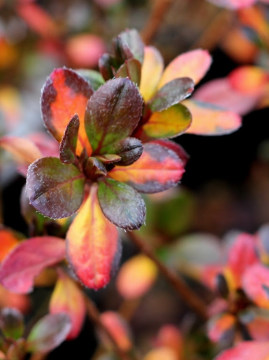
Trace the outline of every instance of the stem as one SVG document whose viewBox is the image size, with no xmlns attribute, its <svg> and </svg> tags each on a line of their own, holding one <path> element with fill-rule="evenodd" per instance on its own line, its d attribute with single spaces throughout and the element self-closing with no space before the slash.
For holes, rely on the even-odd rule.
<svg viewBox="0 0 269 360">
<path fill-rule="evenodd" d="M 205 27 L 203 31 L 197 40 L 192 44 L 191 49 L 204 48 L 208 50 L 212 50 L 224 36 L 230 28 L 229 24 L 230 25 L 233 18 L 233 12 L 222 9 L 215 13 L 209 24 Z"/>
<path fill-rule="evenodd" d="M 150 16 L 144 28 L 141 33 L 141 35 L 143 40 L 146 44 L 150 43 L 156 34 L 160 26 L 161 25 L 166 14 L 173 2 L 173 0 L 155 0 Z"/>
<path fill-rule="evenodd" d="M 134 232 L 129 232 L 128 235 L 135 245 L 139 248 L 141 252 L 148 256 L 157 266 L 159 270 L 163 275 L 171 284 L 180 296 L 189 307 L 200 317 L 205 320 L 208 320 L 207 308 L 206 304 L 191 290 L 180 276 L 176 275 L 173 271 L 168 268 L 161 262 L 159 260 L 154 254 L 152 250 L 147 246 L 145 244 L 139 236 Z"/>
<path fill-rule="evenodd" d="M 110 341 L 113 347 L 113 350 L 121 360 L 136 360 L 135 355 L 130 356 L 129 354 L 122 350 L 107 327 L 102 323 L 100 316 L 101 315 L 96 306 L 92 300 L 86 296 L 85 295 L 85 299 L 87 311 L 89 317 L 95 324 L 107 337 Z"/>
</svg>

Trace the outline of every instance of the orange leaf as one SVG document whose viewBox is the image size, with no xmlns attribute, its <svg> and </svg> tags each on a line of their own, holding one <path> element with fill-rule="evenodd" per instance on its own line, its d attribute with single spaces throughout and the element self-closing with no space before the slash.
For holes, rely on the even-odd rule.
<svg viewBox="0 0 269 360">
<path fill-rule="evenodd" d="M 238 91 L 248 94 L 261 94 L 264 90 L 269 81 L 269 73 L 261 68 L 256 66 L 243 66 L 236 69 L 229 74 L 229 81 L 232 87 Z"/>
<path fill-rule="evenodd" d="M 88 152 L 89 156 L 91 153 L 91 147 L 86 134 L 84 124 L 84 117 L 87 103 L 93 92 L 93 91 L 87 81 L 85 80 L 74 71 L 66 68 L 58 68 L 53 71 L 46 82 L 42 92 L 41 104 L 43 119 L 48 129 L 56 139 L 57 141 L 61 141 L 66 128 L 72 117 L 76 114 L 78 115 L 80 121 L 80 125 L 78 138 L 77 153 L 80 154 L 84 146 Z"/>
<path fill-rule="evenodd" d="M 198 101 L 187 100 L 183 102 L 190 111 L 193 119 L 191 125 L 187 130 L 187 133 L 203 135 L 219 135 L 228 134 L 232 132 L 237 130 L 241 125 L 241 117 L 235 113 L 232 112 L 211 104 Z"/>
<path fill-rule="evenodd" d="M 153 284 L 156 279 L 157 275 L 157 267 L 147 256 L 143 255 L 138 255 L 133 257 L 122 265 L 117 278 L 117 288 L 119 292 L 123 297 L 127 299 L 131 299 L 139 297 L 144 295 L 150 288 Z"/>
<path fill-rule="evenodd" d="M 22 294 L 18 294 L 11 292 L 5 288 L 1 285 L 0 286 L 0 308 L 8 307 L 17 309 L 21 312 L 23 313 L 27 313 L 29 311 L 30 307 L 30 298 L 26 295 Z"/>
<path fill-rule="evenodd" d="M 49 308 L 51 314 L 59 313 L 63 312 L 68 314 L 71 320 L 72 327 L 67 339 L 73 339 L 77 337 L 82 327 L 85 315 L 86 310 L 84 298 L 83 294 L 76 283 L 62 271 L 59 271 L 59 277 L 51 297 L 50 302 Z"/>
<path fill-rule="evenodd" d="M 119 348 L 123 351 L 129 351 L 132 347 L 132 342 L 131 342 L 129 330 L 126 323 L 125 322 L 116 312 L 110 311 L 106 311 L 101 314 L 100 319 L 103 324 L 109 332 L 117 344 Z"/>
<path fill-rule="evenodd" d="M 208 327 L 208 335 L 211 341 L 215 342 L 219 342 L 225 340 L 226 337 L 229 337 L 229 335 L 233 335 L 234 328 L 236 321 L 235 317 L 233 315 L 226 313 L 213 317 L 209 322 Z"/>
<path fill-rule="evenodd" d="M 140 158 L 130 166 L 116 166 L 113 170 L 109 172 L 109 176 L 116 180 L 128 183 L 140 192 L 151 193 L 162 191 L 167 189 L 176 185 L 181 178 L 184 172 L 183 163 L 173 151 L 166 147 L 163 147 L 156 143 L 145 143 L 143 152 Z"/>
<path fill-rule="evenodd" d="M 3 228 L 0 227 L 0 262 L 2 262 L 2 261 L 11 250 L 18 244 L 21 237 L 13 231 Z"/>
<path fill-rule="evenodd" d="M 163 70 L 164 66 L 163 59 L 161 55 L 157 49 L 153 47 L 147 46 L 144 50 L 144 60 L 142 66 L 141 72 L 140 91 L 146 103 L 150 100 L 157 90 L 158 86 Z"/>
<path fill-rule="evenodd" d="M 173 350 L 168 347 L 164 347 L 166 346 L 151 350 L 143 359 L 144 360 L 179 360 L 177 355 Z"/>
<path fill-rule="evenodd" d="M 196 49 L 182 54 L 175 58 L 166 68 L 161 78 L 158 88 L 160 88 L 167 83 L 172 80 L 176 78 L 187 77 L 191 78 L 194 82 L 196 84 L 202 79 L 208 70 L 210 66 L 212 61 L 211 57 L 208 52 L 208 51 L 200 49 Z"/>
<path fill-rule="evenodd" d="M 70 227 L 67 236 L 67 252 L 69 260 L 78 278 L 85 286 L 97 290 L 107 285 L 109 281 L 119 254 L 118 232 L 116 227 L 105 218 L 99 204 L 97 196 L 97 190 L 95 186 L 92 186 L 90 193 Z"/>
</svg>

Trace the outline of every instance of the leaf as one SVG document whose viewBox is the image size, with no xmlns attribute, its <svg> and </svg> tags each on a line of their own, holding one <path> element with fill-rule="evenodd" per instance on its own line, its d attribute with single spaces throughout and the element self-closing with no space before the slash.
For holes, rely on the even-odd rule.
<svg viewBox="0 0 269 360">
<path fill-rule="evenodd" d="M 148 102 L 152 97 L 155 93 L 158 87 L 159 82 L 163 71 L 164 65 L 163 59 L 160 53 L 157 49 L 153 47 L 147 46 L 144 50 L 144 60 L 142 66 L 141 72 L 140 91 L 145 101 Z"/>
<path fill-rule="evenodd" d="M 2 308 L 7 307 L 14 308 L 25 314 L 28 313 L 31 306 L 29 297 L 26 295 L 22 294 L 18 294 L 9 291 L 1 285 L 0 286 L 0 307 Z"/>
<path fill-rule="evenodd" d="M 162 326 L 157 335 L 157 337 L 155 341 L 157 346 L 160 348 L 161 347 L 165 347 L 169 348 L 174 351 L 175 354 L 177 354 L 177 359 L 180 360 L 183 358 L 183 337 L 179 329 L 174 325 L 167 324 L 167 325 Z"/>
<path fill-rule="evenodd" d="M 103 85 L 105 81 L 101 74 L 97 71 L 88 69 L 79 69 L 75 71 L 86 80 L 89 84 L 91 88 L 95 91 L 102 85 Z"/>
<path fill-rule="evenodd" d="M 58 142 L 62 140 L 66 127 L 72 117 L 76 114 L 78 115 L 80 122 L 79 134 L 78 139 L 77 153 L 80 154 L 83 148 L 86 148 L 88 155 L 91 155 L 91 147 L 86 135 L 84 124 L 84 119 L 85 111 L 88 100 L 92 95 L 93 91 L 88 82 L 85 80 L 74 71 L 66 68 L 58 68 L 53 71 L 47 80 L 42 90 L 41 105 L 43 120 L 48 129 Z"/>
<path fill-rule="evenodd" d="M 80 34 L 68 38 L 66 42 L 66 51 L 67 55 L 75 67 L 79 67 L 92 68 L 97 66 L 99 58 L 105 51 L 105 46 L 104 42 L 101 37 L 91 34 Z"/>
<path fill-rule="evenodd" d="M 211 57 L 208 52 L 208 51 L 200 49 L 196 49 L 182 54 L 177 57 L 168 65 L 164 71 L 159 83 L 158 87 L 159 89 L 172 80 L 178 78 L 187 77 L 191 78 L 194 82 L 196 84 L 202 79 L 208 70 L 210 66 L 212 61 Z"/>
<path fill-rule="evenodd" d="M 207 103 L 195 100 L 185 100 L 184 103 L 191 113 L 193 120 L 191 126 L 187 129 L 187 133 L 195 134 L 200 135 L 220 135 L 229 134 L 237 130 L 241 127 L 242 120 L 240 116 L 235 113 L 226 110 L 220 107 Z"/>
<path fill-rule="evenodd" d="M 134 230 L 140 228 L 143 224 L 145 220 L 145 214 L 146 210 L 144 201 L 140 194 L 136 192 L 133 188 L 123 183 L 117 181 L 113 179 L 106 178 L 98 183 L 98 197 L 101 208 L 105 216 L 115 225 L 121 228 L 128 230 Z"/>
<path fill-rule="evenodd" d="M 76 158 L 76 151 L 78 135 L 79 127 L 79 119 L 77 114 L 75 114 L 70 121 L 67 126 L 64 135 L 60 144 L 60 158 L 61 162 L 69 164 L 75 162 Z"/>
<path fill-rule="evenodd" d="M 138 130 L 136 136 L 143 140 L 143 141 L 147 141 L 151 139 L 170 138 L 178 136 L 185 132 L 190 127 L 192 120 L 192 115 L 188 109 L 188 108 L 181 104 L 176 104 L 169 108 L 160 112 L 156 112 L 152 114 L 147 122 L 141 126 Z"/>
<path fill-rule="evenodd" d="M 3 260 L 7 255 L 14 247 L 18 245 L 19 241 L 23 238 L 19 234 L 14 231 L 8 229 L 0 226 L 0 262 L 4 261 Z"/>
<path fill-rule="evenodd" d="M 63 240 L 59 238 L 48 236 L 44 236 L 42 237 L 37 237 L 31 238 L 20 243 L 4 260 L 0 268 L 0 282 L 5 288 L 16 293 L 29 293 L 33 287 L 34 278 L 45 268 L 61 261 L 65 258 L 65 245 Z"/>
<path fill-rule="evenodd" d="M 68 314 L 71 320 L 72 327 L 66 339 L 72 339 L 76 338 L 79 334 L 81 330 L 84 321 L 86 310 L 85 302 L 83 293 L 76 283 L 62 271 L 59 271 L 59 277 L 57 281 L 50 300 L 49 308 L 51 314 L 62 313 Z"/>
<path fill-rule="evenodd" d="M 246 233 L 243 233 L 237 236 L 233 244 L 229 250 L 227 264 L 232 273 L 237 287 L 241 286 L 242 277 L 247 269 L 253 265 L 259 262 L 256 250 L 256 244 L 255 237 Z"/>
<path fill-rule="evenodd" d="M 29 166 L 27 175 L 26 190 L 31 204 L 44 215 L 54 219 L 64 218 L 73 214 L 77 211 L 83 201 L 85 176 L 72 164 L 62 164 L 58 158 L 46 157 L 48 158 L 42 158 L 36 161 Z"/>
<path fill-rule="evenodd" d="M 257 66 L 242 66 L 237 68 L 229 74 L 228 78 L 231 85 L 234 89 L 243 93 L 250 94 L 254 94 L 263 92 L 268 84 L 269 78 L 269 73 L 263 69 Z"/>
<path fill-rule="evenodd" d="M 142 114 L 142 99 L 135 85 L 128 78 L 119 78 L 108 81 L 96 91 L 89 101 L 87 107 L 85 121 L 86 130 L 94 153 L 97 154 L 103 154 L 110 153 L 110 147 L 115 143 L 129 136 L 137 126 Z"/>
<path fill-rule="evenodd" d="M 1 309 L 0 316 L 0 327 L 1 331 L 5 337 L 10 338 L 16 340 L 22 337 L 24 330 L 23 317 L 22 315 L 17 309 L 13 308 L 6 308 L 8 307 Z"/>
<path fill-rule="evenodd" d="M 123 165 L 125 166 L 130 165 L 139 159 L 143 151 L 143 147 L 141 142 L 140 140 L 133 137 L 128 137 L 130 138 L 126 138 L 113 146 L 111 147 L 112 152 L 120 156 L 120 160 L 116 163 L 119 165 Z"/>
<path fill-rule="evenodd" d="M 267 288 L 269 287 L 269 269 L 261 264 L 254 264 L 256 265 L 249 266 L 246 270 L 243 276 L 242 282 L 243 288 L 248 297 L 257 305 L 263 308 L 269 309 L 269 299 L 268 292 Z"/>
<path fill-rule="evenodd" d="M 235 330 L 236 320 L 235 316 L 232 315 L 227 313 L 223 313 L 225 314 L 219 314 L 216 316 L 210 319 L 208 326 L 208 336 L 212 342 L 223 342 L 227 343 L 228 341 L 230 342 L 233 338 Z"/>
<path fill-rule="evenodd" d="M 164 139 L 157 139 L 159 140 L 155 140 L 151 141 L 151 143 L 155 143 L 167 148 L 175 152 L 179 158 L 182 162 L 184 166 L 185 167 L 189 159 L 189 155 L 187 153 L 183 148 L 183 147 L 173 141 L 171 141 Z"/>
<path fill-rule="evenodd" d="M 101 322 L 106 328 L 111 335 L 114 340 L 117 344 L 117 345 L 121 350 L 125 352 L 129 351 L 132 347 L 132 343 L 129 330 L 127 325 L 123 318 L 118 314 L 116 312 L 110 311 L 106 311 L 101 314 L 100 318 Z M 106 335 L 102 333 L 102 338 L 105 338 L 105 342 L 108 343 L 111 341 L 106 338 Z"/>
<path fill-rule="evenodd" d="M 245 341 L 238 343 L 235 347 L 234 347 L 230 349 L 223 351 L 220 355 L 215 358 L 215 360 L 251 360 L 255 359 L 260 360 L 267 360 L 269 355 L 269 342 Z"/>
<path fill-rule="evenodd" d="M 45 316 L 38 321 L 31 330 L 29 335 L 27 339 L 27 348 L 29 352 L 37 353 L 35 352 L 45 353 L 49 352 L 61 344 L 66 338 L 70 331 L 71 327 L 71 323 L 70 319 L 68 315 L 64 313 L 60 313 L 58 314 L 50 314 Z"/>
<path fill-rule="evenodd" d="M 123 32 L 120 33 L 114 40 L 114 48 L 116 55 L 120 55 L 123 60 L 130 59 L 128 58 L 133 58 L 137 60 L 141 63 L 143 62 L 144 54 L 144 45 L 140 36 L 136 29 L 128 29 Z"/>
<path fill-rule="evenodd" d="M 149 104 L 150 108 L 153 112 L 165 110 L 174 105 L 177 104 L 189 96 L 193 92 L 194 88 L 194 83 L 192 79 L 185 77 L 181 78 L 177 78 L 167 83 L 161 88 L 158 91 L 152 99 Z"/>
<path fill-rule="evenodd" d="M 39 159 L 42 155 L 40 151 L 36 145 L 30 140 L 26 138 L 22 138 L 14 136 L 5 136 L 1 138 L 0 139 L 0 147 L 11 153 L 14 158 L 14 160 L 19 163 L 18 164 L 27 166 L 37 159 Z"/>
<path fill-rule="evenodd" d="M 207 0 L 214 4 L 218 6 L 224 7 L 229 9 L 233 9 L 233 10 L 251 6 L 252 5 L 258 0 Z"/>
<path fill-rule="evenodd" d="M 98 201 L 96 187 L 92 185 L 90 194 L 82 206 L 78 214 L 69 228 L 67 235 L 67 252 L 69 262 L 79 280 L 87 287 L 97 290 L 107 285 L 116 266 L 119 259 L 119 252 L 118 233 L 116 227 L 107 220 L 103 214 Z"/>
<path fill-rule="evenodd" d="M 203 85 L 196 91 L 194 95 L 194 99 L 199 101 L 203 103 L 209 103 L 217 106 L 227 111 L 231 111 L 236 113 L 242 115 L 246 114 L 256 106 L 260 96 L 259 94 L 248 94 L 237 91 L 232 87 L 228 78 L 221 78 L 210 81 Z"/>
<path fill-rule="evenodd" d="M 147 353 L 145 357 L 143 357 L 143 360 L 163 360 L 161 359 L 170 360 L 178 360 L 178 354 L 175 353 L 171 348 L 164 346 L 154 349 Z"/>
<path fill-rule="evenodd" d="M 133 299 L 138 298 L 144 295 L 151 287 L 155 281 L 158 273 L 157 267 L 147 256 L 143 255 L 136 255 L 130 259 L 125 262 L 121 267 L 117 277 L 117 289 L 121 295 L 126 299 Z"/>
<path fill-rule="evenodd" d="M 176 185 L 181 178 L 184 172 L 183 164 L 176 154 L 172 150 L 154 143 L 148 143 L 144 145 L 144 149 L 142 155 L 136 162 L 129 166 L 119 167 L 121 166 L 115 166 L 109 173 L 110 177 L 121 182 L 126 182 L 140 192 L 149 193 L 153 193 L 163 191 Z"/>
<path fill-rule="evenodd" d="M 122 64 L 118 70 L 115 75 L 116 78 L 122 77 L 123 78 L 128 78 L 137 85 L 139 86 L 140 82 L 141 74 L 141 64 L 138 60 L 134 59 L 128 59 Z"/>
</svg>

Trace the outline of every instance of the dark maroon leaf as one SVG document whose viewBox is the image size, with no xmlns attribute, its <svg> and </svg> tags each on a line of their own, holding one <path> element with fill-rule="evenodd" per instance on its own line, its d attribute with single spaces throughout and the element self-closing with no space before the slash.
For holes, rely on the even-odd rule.
<svg viewBox="0 0 269 360">
<path fill-rule="evenodd" d="M 62 140 L 60 144 L 60 158 L 61 162 L 69 164 L 75 162 L 76 158 L 76 151 L 78 135 L 79 127 L 80 124 L 78 115 L 76 114 L 75 114 L 70 121 L 66 129 Z"/>
<path fill-rule="evenodd" d="M 99 63 L 98 62 L 100 72 L 103 78 L 106 80 L 112 79 L 114 76 L 112 68 L 112 60 L 110 55 L 106 53 L 100 56 Z"/>
<path fill-rule="evenodd" d="M 30 202 L 36 209 L 44 215 L 54 219 L 62 218 L 70 216 L 76 212 L 82 203 L 83 198 L 85 177 L 73 164 L 62 164 L 58 158 L 48 157 L 39 159 L 30 165 L 28 169 L 26 187 L 27 194 Z"/>
<path fill-rule="evenodd" d="M 111 151 L 111 147 L 117 142 L 129 136 L 137 126 L 142 114 L 143 101 L 136 86 L 128 78 L 119 78 L 108 81 L 95 92 L 88 103 L 86 112 L 85 121 L 86 131 L 94 154 L 114 154 Z"/>
<path fill-rule="evenodd" d="M 109 178 L 107 178 L 104 180 L 99 182 L 98 187 L 98 197 L 101 208 L 104 214 L 112 223 L 121 228 L 128 230 L 134 230 L 140 228 L 143 224 L 145 220 L 145 204 L 143 199 L 140 194 L 136 192 L 133 188 L 128 185 Z"/>
<path fill-rule="evenodd" d="M 94 180 L 101 176 L 106 176 L 107 174 L 106 168 L 102 162 L 96 158 L 92 157 L 91 157 L 86 160 L 84 171 L 86 175 L 89 179 Z"/>
<path fill-rule="evenodd" d="M 116 164 L 118 165 L 122 165 L 127 166 L 125 165 L 130 165 L 137 160 L 138 160 L 141 155 L 143 151 L 143 147 L 141 141 L 138 139 L 131 137 L 123 140 L 116 144 L 113 149 L 113 153 L 115 153 L 121 157 L 121 160 Z"/>
<path fill-rule="evenodd" d="M 150 102 L 149 106 L 153 112 L 166 110 L 168 108 L 182 101 L 188 97 L 193 91 L 195 85 L 192 79 L 185 77 L 187 78 L 177 78 L 171 81 L 166 84 L 161 88 Z"/>
<path fill-rule="evenodd" d="M 126 77 L 127 77 L 139 86 L 141 77 L 141 64 L 138 60 L 134 59 L 129 59 L 124 62 L 124 63 L 118 70 L 115 76 L 118 78 L 121 77 L 125 78 Z"/>
<path fill-rule="evenodd" d="M 113 44 L 114 50 L 116 57 L 117 57 L 124 61 L 127 59 L 134 58 L 138 60 L 141 64 L 143 62 L 144 54 L 144 44 L 137 30 L 133 29 L 129 29 L 121 33 L 114 39 Z"/>
<path fill-rule="evenodd" d="M 65 340 L 71 329 L 71 321 L 68 315 L 64 313 L 60 313 L 54 314 L 47 315 L 39 320 L 32 329 L 27 339 L 27 348 L 29 352 L 39 352 L 44 353 L 48 352 L 52 350 L 58 346 Z"/>
</svg>

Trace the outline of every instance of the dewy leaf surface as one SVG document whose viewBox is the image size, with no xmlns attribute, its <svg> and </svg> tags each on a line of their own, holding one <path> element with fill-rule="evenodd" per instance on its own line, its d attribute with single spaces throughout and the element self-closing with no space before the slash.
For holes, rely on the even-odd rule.
<svg viewBox="0 0 269 360">
<path fill-rule="evenodd" d="M 155 112 L 151 115 L 149 119 L 137 132 L 136 136 L 145 141 L 152 139 L 172 138 L 181 134 L 187 130 L 190 126 L 192 121 L 192 115 L 187 107 L 181 104 L 177 104 L 172 106 L 167 109 L 160 112 Z"/>
<path fill-rule="evenodd" d="M 162 111 L 180 102 L 189 96 L 193 92 L 194 88 L 194 83 L 192 79 L 185 77 L 179 78 L 172 80 L 166 84 L 160 89 L 158 91 L 150 102 L 149 106 L 153 112 L 158 111 Z"/>
<path fill-rule="evenodd" d="M 208 52 L 208 51 L 200 49 L 196 49 L 182 54 L 175 58 L 166 68 L 161 78 L 158 88 L 160 88 L 166 84 L 170 81 L 178 78 L 187 77 L 191 78 L 194 82 L 196 84 L 202 79 L 208 70 L 210 66 L 212 61 L 211 57 Z"/>
<path fill-rule="evenodd" d="M 140 228 L 143 224 L 145 220 L 145 214 L 146 210 L 144 201 L 139 193 L 131 187 L 125 183 L 119 182 L 113 179 L 106 178 L 105 180 L 99 182 L 98 187 L 98 197 L 100 204 L 102 210 L 105 216 L 114 224 L 119 227 L 123 228 L 127 230 L 132 230 Z"/>
<path fill-rule="evenodd" d="M 64 313 L 68 314 L 71 320 L 72 326 L 71 330 L 66 338 L 73 339 L 77 337 L 82 327 L 84 320 L 86 309 L 84 297 L 82 290 L 78 286 L 73 280 L 62 271 L 59 271 L 59 276 L 54 289 L 50 301 L 49 308 L 51 314 L 60 313 Z"/>
<path fill-rule="evenodd" d="M 74 162 L 76 158 L 76 151 L 78 135 L 79 127 L 79 119 L 77 114 L 75 114 L 70 121 L 67 126 L 62 140 L 60 146 L 60 160 L 64 163 L 74 163 Z"/>
<path fill-rule="evenodd" d="M 48 236 L 37 237 L 21 242 L 5 259 L 0 268 L 0 282 L 7 289 L 16 293 L 27 293 L 31 291 L 33 286 L 34 278 L 45 268 L 63 260 L 65 257 L 65 244 L 63 240 L 59 238 Z"/>
<path fill-rule="evenodd" d="M 77 153 L 80 154 L 84 146 L 87 150 L 89 156 L 91 153 L 91 147 L 86 135 L 84 124 L 84 118 L 87 102 L 93 93 L 93 91 L 88 82 L 85 80 L 73 70 L 65 68 L 58 68 L 53 71 L 47 80 L 42 91 L 41 106 L 43 120 L 46 126 L 53 136 L 60 142 L 64 134 L 66 127 L 73 116 L 77 113 L 81 124 L 79 130 L 79 136 L 77 149 Z"/>
<path fill-rule="evenodd" d="M 181 178 L 184 172 L 184 167 L 182 162 L 178 157 L 175 152 L 168 148 L 154 143 L 148 143 L 144 145 L 144 149 L 142 155 L 136 162 L 129 166 L 116 166 L 110 171 L 109 176 L 114 179 L 122 182 L 126 182 L 140 192 L 151 193 L 160 192 L 176 185 Z"/>
<path fill-rule="evenodd" d="M 97 196 L 97 190 L 95 186 L 92 186 L 91 191 L 86 201 L 85 201 L 70 227 L 67 234 L 67 252 L 69 261 L 78 279 L 87 287 L 97 290 L 107 285 L 110 280 L 111 274 L 117 264 L 119 257 L 119 248 L 117 228 L 105 218 L 99 204 Z"/>
<path fill-rule="evenodd" d="M 47 157 L 49 158 L 42 158 L 36 161 L 29 166 L 27 175 L 26 190 L 28 196 L 31 204 L 44 215 L 54 219 L 62 218 L 70 216 L 77 211 L 83 200 L 84 186 L 85 179 L 83 174 L 72 164 L 62 164 L 58 158 Z"/>
<path fill-rule="evenodd" d="M 66 338 L 71 328 L 71 323 L 70 319 L 68 315 L 64 313 L 57 314 L 51 314 L 47 315 L 39 320 L 32 329 L 27 339 L 27 345 L 28 351 L 33 352 L 42 352 L 40 353 L 48 352 L 52 350 L 61 344 Z"/>
<path fill-rule="evenodd" d="M 200 135 L 220 135 L 229 134 L 235 131 L 241 127 L 242 120 L 240 116 L 233 112 L 224 109 L 215 105 L 199 101 L 193 100 L 187 100 L 183 102 L 190 111 L 192 115 L 193 120 L 191 126 L 187 129 L 187 133 L 195 134 Z"/>
<path fill-rule="evenodd" d="M 137 126 L 142 114 L 142 109 L 143 101 L 136 86 L 127 78 L 119 78 L 108 81 L 96 91 L 88 102 L 85 120 L 86 130 L 94 153 L 101 154 L 110 153 L 110 146 L 119 141 L 129 136 Z"/>
</svg>

